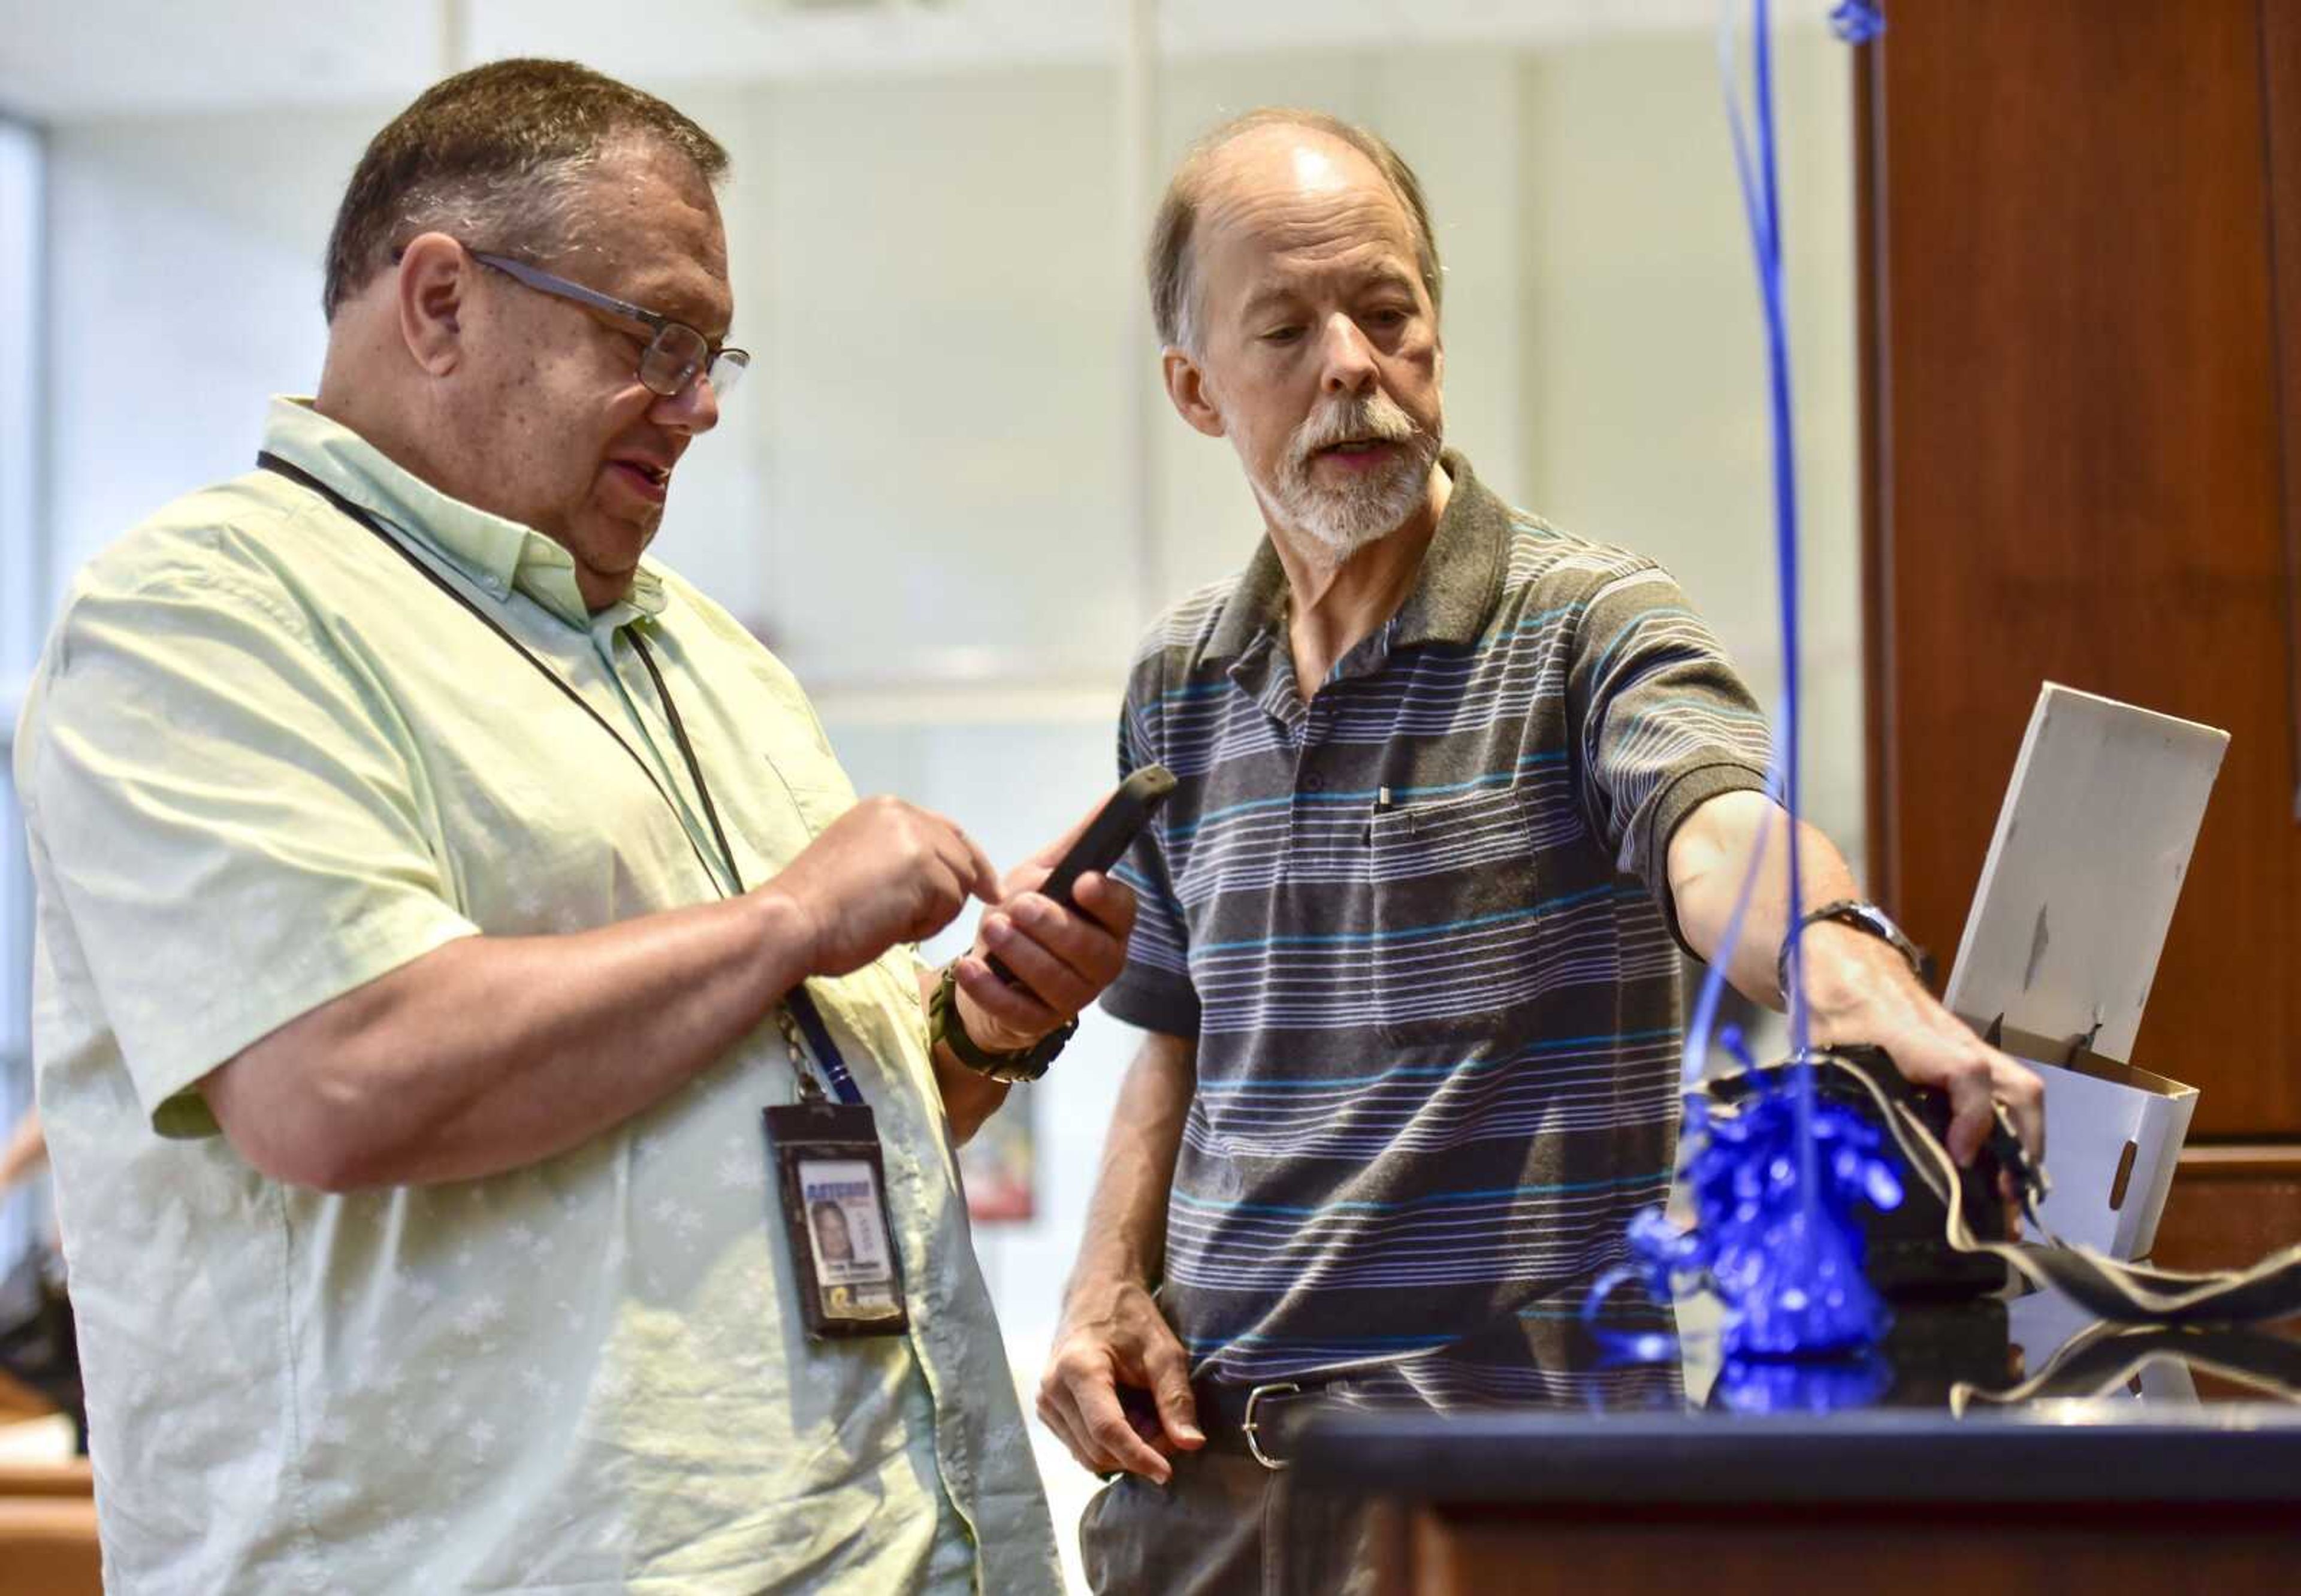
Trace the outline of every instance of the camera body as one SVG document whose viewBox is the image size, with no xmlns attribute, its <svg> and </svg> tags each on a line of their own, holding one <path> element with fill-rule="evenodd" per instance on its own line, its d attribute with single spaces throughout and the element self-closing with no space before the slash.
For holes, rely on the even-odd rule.
<svg viewBox="0 0 2301 1596">
<path fill-rule="evenodd" d="M 1855 1213 L 1864 1241 L 1864 1274 L 1874 1290 L 1890 1301 L 1955 1300 L 1997 1291 L 2006 1284 L 2007 1266 L 1997 1257 L 1960 1251 L 1946 1240 L 1948 1195 L 1941 1188 L 1953 1166 L 1944 1151 L 1937 1170 L 1904 1169 L 1904 1200 L 1890 1211 L 1862 1206 Z M 1841 1107 L 1874 1123 L 1887 1146 L 1898 1149 L 1894 1126 L 1879 1123 L 1882 1103 L 1906 1108 L 1938 1148 L 1944 1148 L 1952 1114 L 1945 1092 L 1905 1081 L 1883 1049 L 1861 1045 L 1814 1052 L 1816 1100 Z M 2017 1141 L 2002 1126 L 1967 1167 L 1954 1170 L 1954 1193 L 1972 1239 L 1981 1242 L 2011 1241 L 2008 1207 L 1999 1195 L 1999 1175 L 2009 1171 L 2019 1180 L 2026 1178 Z M 1712 1080 L 1707 1089 L 1713 1101 L 1728 1109 L 1770 1082 L 1787 1083 L 1790 1061 Z"/>
</svg>

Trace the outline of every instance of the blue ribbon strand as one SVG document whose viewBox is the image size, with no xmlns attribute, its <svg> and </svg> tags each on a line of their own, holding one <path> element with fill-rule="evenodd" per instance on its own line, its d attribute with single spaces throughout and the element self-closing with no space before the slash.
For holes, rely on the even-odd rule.
<svg viewBox="0 0 2301 1596">
<path fill-rule="evenodd" d="M 1885 1329 L 1885 1314 L 1860 1276 L 1861 1241 L 1849 1207 L 1857 1199 L 1889 1207 L 1900 1196 L 1865 1124 L 1841 1108 L 1817 1117 L 1812 1066 L 1789 1068 L 1786 1085 L 1762 1084 L 1730 1120 L 1714 1119 L 1695 1087 L 1710 1051 L 1728 957 L 1739 938 L 1770 840 L 1769 827 L 1745 871 L 1722 943 L 1702 983 L 1682 1061 L 1691 1157 L 1686 1166 L 1697 1212 L 1694 1228 L 1681 1233 L 1657 1210 L 1637 1216 L 1627 1236 L 1633 1264 L 1607 1273 L 1585 1301 L 1584 1324 L 1612 1356 L 1636 1362 L 1661 1356 L 1661 1337 L 1611 1333 L 1598 1322 L 1607 1293 L 1635 1274 L 1663 1302 L 1677 1279 L 1707 1280 L 1726 1309 L 1721 1339 L 1729 1352 L 1762 1358 L 1836 1356 L 1875 1341 Z M 1801 722 L 1798 495 L 1774 104 L 1770 0 L 1751 0 L 1751 105 L 1745 113 L 1737 71 L 1733 6 L 1721 6 L 1718 51 L 1731 151 L 1755 269 L 1765 337 L 1783 685 L 1770 785 L 1786 818 L 1788 898 L 1793 928 L 1804 900 L 1798 821 Z M 1794 1062 L 1806 1057 L 1812 1039 L 1799 931 L 1792 929 L 1784 994 Z M 1884 25 L 1878 5 L 1845 0 L 1828 16 L 1837 38 L 1856 45 L 1874 38 Z M 1817 1143 L 1831 1142 L 1828 1182 L 1818 1164 Z M 1721 1038 L 1748 1064 L 1738 1037 Z"/>
</svg>

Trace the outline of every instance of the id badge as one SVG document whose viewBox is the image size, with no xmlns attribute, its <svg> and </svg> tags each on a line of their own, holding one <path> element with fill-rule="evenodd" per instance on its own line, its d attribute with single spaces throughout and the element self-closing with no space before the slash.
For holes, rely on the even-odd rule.
<svg viewBox="0 0 2301 1596">
<path fill-rule="evenodd" d="M 794 1279 L 799 1283 L 803 1320 L 810 1338 L 836 1338 L 899 1333 L 908 1328 L 900 1266 L 894 1246 L 885 1199 L 883 1157 L 869 1106 L 806 1100 L 764 1109 L 765 1130 L 777 1168 L 781 1205 Z"/>
</svg>

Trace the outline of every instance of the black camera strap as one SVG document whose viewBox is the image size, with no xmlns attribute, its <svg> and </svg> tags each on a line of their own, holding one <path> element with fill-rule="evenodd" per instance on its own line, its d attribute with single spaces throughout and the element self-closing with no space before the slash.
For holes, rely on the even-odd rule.
<svg viewBox="0 0 2301 1596">
<path fill-rule="evenodd" d="M 1866 1094 L 1911 1170 L 1945 1206 L 1945 1241 L 1957 1251 L 1998 1257 L 2034 1286 L 2058 1291 L 2102 1319 L 2126 1324 L 2225 1324 L 2269 1321 L 2301 1314 L 2301 1244 L 2274 1251 L 2247 1268 L 2209 1272 L 2178 1271 L 2113 1259 L 2096 1249 L 2065 1242 L 2038 1218 L 2034 1204 L 2046 1190 L 2042 1174 L 2031 1168 L 2002 1115 L 1991 1143 L 2016 1181 L 2023 1214 L 2046 1239 L 2045 1247 L 1980 1240 L 1974 1235 L 1959 1199 L 1959 1171 L 1945 1148 L 1906 1101 L 1888 1093 L 1870 1073 L 1830 1052 L 1811 1055 L 1814 1064 L 1839 1073 Z"/>
</svg>

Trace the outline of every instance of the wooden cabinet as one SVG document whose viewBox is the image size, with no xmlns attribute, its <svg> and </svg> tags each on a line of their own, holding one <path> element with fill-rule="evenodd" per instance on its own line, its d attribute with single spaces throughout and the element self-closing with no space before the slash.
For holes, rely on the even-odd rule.
<svg viewBox="0 0 2301 1596">
<path fill-rule="evenodd" d="M 1993 1509 L 1814 1512 L 1792 1506 L 1723 1514 L 1654 1506 L 1566 1514 L 1443 1506 L 1424 1507 L 1411 1517 L 1376 1588 L 1386 1596 L 1582 1596 L 1590 1592 L 1666 1593 L 1697 1584 L 1705 1596 L 1774 1596 L 1790 1591 L 1860 1590 L 1869 1596 L 1937 1596 L 1943 1591 L 2025 1596 L 2046 1591 L 2273 1590 L 2290 1577 L 2296 1546 L 2291 1533 L 2259 1514 L 2238 1521 L 2184 1509 L 2141 1516 L 2128 1510 L 2041 1516 Z"/>
<path fill-rule="evenodd" d="M 2295 539 L 2301 534 L 2301 0 L 1929 0 L 1889 8 L 1887 32 L 1855 54 L 1862 216 L 1865 582 L 1872 887 L 1931 948 L 1954 949 L 2037 685 L 2047 679 L 2228 729 L 2233 738 L 2170 936 L 2133 1062 L 2201 1088 L 2191 1143 L 2213 1149 L 2213 1200 L 2272 1204 L 2263 1233 L 2301 1241 L 2301 663 Z M 2195 1169 L 2178 1181 L 2159 1251 L 2167 1260 L 2220 1261 L 2201 1214 Z"/>
<path fill-rule="evenodd" d="M 1374 1504 L 1363 1518 L 1372 1589 L 1387 1596 L 1556 1592 L 1945 1592 L 2008 1593 L 2289 1589 L 2301 1540 L 2301 1426 L 2290 1408 L 2260 1400 L 2138 1407 L 2122 1389 L 2096 1402 L 2057 1397 L 2046 1409 L 1888 1406 L 1853 1411 L 1611 1410 L 1604 1415 L 1526 1407 L 1441 1414 L 1365 1408 L 1314 1410 L 1299 1439 L 1285 1491 L 1326 1500 L 1296 1521 L 1292 1505 L 1276 1519 L 1282 1563 L 1288 1522 L 1331 1526 L 1337 1495 Z M 2245 1358 L 2251 1377 L 2271 1376 L 2290 1352 L 2263 1346 Z"/>
</svg>

